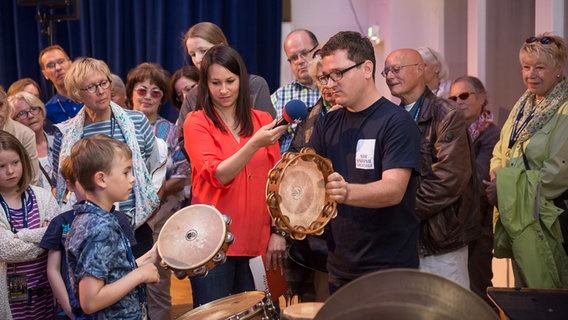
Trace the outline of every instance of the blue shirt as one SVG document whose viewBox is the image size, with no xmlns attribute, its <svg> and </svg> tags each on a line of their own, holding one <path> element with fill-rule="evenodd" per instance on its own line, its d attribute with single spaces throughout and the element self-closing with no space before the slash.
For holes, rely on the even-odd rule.
<svg viewBox="0 0 568 320">
<path fill-rule="evenodd" d="M 79 301 L 73 294 L 70 282 L 66 251 L 65 248 L 65 243 L 73 221 L 76 216 L 74 210 L 69 210 L 58 215 L 50 221 L 50 223 L 41 241 L 39 246 L 46 250 L 52 250 L 61 251 L 61 261 L 60 272 L 65 283 L 71 307 L 76 318 L 73 319 L 93 319 L 90 315 L 84 314 L 81 308 Z M 126 236 L 132 245 L 136 245 L 136 242 L 132 228 L 128 217 L 119 211 L 113 211 L 113 212 Z"/>
<path fill-rule="evenodd" d="M 112 214 L 105 211 L 92 202 L 86 201 L 74 204 L 73 208 L 77 215 L 73 222 L 66 241 L 67 257 L 71 287 L 75 298 L 79 298 L 78 285 L 82 277 L 89 276 L 102 280 L 107 284 L 113 283 L 133 271 L 136 267 L 130 248 L 131 244 L 124 235 L 117 218 Z M 142 319 L 141 299 L 144 303 L 140 293 L 144 286 L 140 285 L 125 295 L 121 300 L 110 306 L 93 314 L 93 319 Z"/>
<path fill-rule="evenodd" d="M 57 93 L 45 104 L 45 108 L 47 113 L 46 117 L 51 123 L 56 124 L 72 118 L 77 114 L 82 107 L 82 105 L 77 103 L 70 99 L 58 93 Z"/>
<path fill-rule="evenodd" d="M 314 148 L 317 153 L 331 160 L 334 170 L 343 176 L 348 183 L 365 184 L 381 180 L 383 171 L 398 168 L 411 168 L 413 173 L 402 200 L 398 205 L 382 208 L 365 208 L 339 204 L 337 217 L 329 223 L 327 270 L 341 279 L 352 280 L 367 273 L 389 268 L 417 268 L 419 263 L 418 250 L 419 220 L 415 212 L 416 190 L 416 175 L 420 169 L 420 140 L 418 128 L 408 113 L 385 98 L 381 98 L 365 110 L 355 113 L 343 108 L 327 114 L 317 122 L 308 145 Z"/>
</svg>

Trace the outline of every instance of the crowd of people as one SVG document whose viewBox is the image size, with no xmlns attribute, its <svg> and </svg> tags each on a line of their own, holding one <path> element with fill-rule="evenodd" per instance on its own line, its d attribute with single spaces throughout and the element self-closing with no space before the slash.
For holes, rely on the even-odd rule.
<svg viewBox="0 0 568 320">
<path fill-rule="evenodd" d="M 28 77 L 14 82 L 6 92 L 0 86 L 0 319 L 169 319 L 171 315 L 170 270 L 161 266 L 156 241 L 167 219 L 186 205 L 210 204 L 229 217 L 235 240 L 226 253 L 226 262 L 209 270 L 206 277 L 190 277 L 194 308 L 234 294 L 257 290 L 249 261 L 261 256 L 267 270 L 277 271 L 300 301 L 322 301 L 360 276 L 384 269 L 413 268 L 438 275 L 474 292 L 494 307 L 485 290 L 492 285 L 492 257 L 512 259 L 516 286 L 534 288 L 568 288 L 568 173 L 568 81 L 562 71 L 568 55 L 564 38 L 547 33 L 530 37 L 520 46 L 519 59 L 526 91 L 516 102 L 502 128 L 495 124 L 488 106 L 488 93 L 480 79 L 467 74 L 450 81 L 448 68 L 441 54 L 429 47 L 397 49 L 387 55 L 383 66 L 378 66 L 372 42 L 358 32 L 340 31 L 321 45 L 312 31 L 295 29 L 285 37 L 283 49 L 295 80 L 270 93 L 266 80 L 250 73 L 238 52 L 231 48 L 221 28 L 206 21 L 190 27 L 182 40 L 193 65 L 180 68 L 172 76 L 159 64 L 144 62 L 129 71 L 124 83 L 102 60 L 83 56 L 72 61 L 60 45 L 49 46 L 38 54 L 43 76 L 53 84 L 57 93 L 44 104 L 38 84 Z M 323 235 L 296 240 L 277 227 L 266 207 L 265 190 L 269 172 L 287 152 L 298 152 L 307 146 L 332 162 L 334 171 L 329 177 L 324 190 L 337 205 L 338 215 L 327 224 Z M 309 107 L 306 121 L 277 126 L 287 102 L 299 98 Z M 175 124 L 161 117 L 158 110 L 169 101 L 180 113 Z M 380 94 L 374 74 L 381 73 L 397 105 Z M 301 254 L 322 261 L 298 261 Z"/>
</svg>

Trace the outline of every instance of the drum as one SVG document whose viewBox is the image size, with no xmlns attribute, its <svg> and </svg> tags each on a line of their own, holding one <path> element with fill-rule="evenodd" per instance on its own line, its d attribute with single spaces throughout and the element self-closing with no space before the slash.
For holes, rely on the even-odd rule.
<svg viewBox="0 0 568 320">
<path fill-rule="evenodd" d="M 219 299 L 201 306 L 185 314 L 178 318 L 180 320 L 217 320 L 221 319 L 232 320 L 252 319 L 257 320 L 269 320 L 278 318 L 271 300 L 270 295 L 260 291 L 253 291 L 251 292 L 246 292 L 229 296 L 225 298 Z"/>
<path fill-rule="evenodd" d="M 321 235 L 326 224 L 337 215 L 337 206 L 335 201 L 331 200 L 325 191 L 328 176 L 334 172 L 330 160 L 318 155 L 311 148 L 303 148 L 299 153 L 289 152 L 285 153 L 282 158 L 269 173 L 266 191 L 266 199 L 269 211 L 279 229 L 289 232 L 291 238 L 298 240 L 304 239 L 307 234 Z"/>
<path fill-rule="evenodd" d="M 234 235 L 229 231 L 230 217 L 221 214 L 215 207 L 208 205 L 198 204 L 183 208 L 172 215 L 165 223 L 158 237 L 157 245 L 158 251 L 162 259 L 161 265 L 165 268 L 171 268 L 178 279 L 182 279 L 186 276 L 206 276 L 209 270 L 215 266 L 226 261 L 226 252 L 229 246 L 234 240 Z"/>
<path fill-rule="evenodd" d="M 354 280 L 342 287 L 326 300 L 323 307 L 316 314 L 315 320 L 372 319 L 401 320 L 411 319 L 416 320 L 452 320 L 456 319 L 465 320 L 499 320 L 498 316 L 491 307 L 476 294 L 452 281 L 434 274 L 415 269 L 389 269 L 369 273 Z"/>
<path fill-rule="evenodd" d="M 299 303 L 291 305 L 282 310 L 281 317 L 282 320 L 313 320 L 318 312 L 324 304 L 323 302 L 307 302 L 303 303 Z"/>
</svg>

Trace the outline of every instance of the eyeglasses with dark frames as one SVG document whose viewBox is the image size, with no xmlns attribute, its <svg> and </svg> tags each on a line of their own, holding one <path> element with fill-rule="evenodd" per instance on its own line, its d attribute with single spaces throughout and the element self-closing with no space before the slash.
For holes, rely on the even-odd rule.
<svg viewBox="0 0 568 320">
<path fill-rule="evenodd" d="M 92 84 L 88 86 L 85 88 L 80 88 L 80 90 L 87 91 L 90 93 L 96 93 L 99 87 L 104 90 L 108 89 L 110 87 L 111 83 L 111 81 L 107 79 L 108 80 L 104 80 L 96 84 Z"/>
<path fill-rule="evenodd" d="M 528 44 L 534 43 L 535 42 L 539 42 L 542 44 L 547 45 L 552 43 L 556 44 L 556 42 L 554 39 L 554 38 L 546 36 L 547 37 L 533 37 L 535 36 L 527 38 L 525 42 Z"/>
<path fill-rule="evenodd" d="M 40 112 L 41 108 L 36 106 L 33 106 L 26 110 L 21 111 L 15 115 L 15 119 L 16 118 L 19 120 L 23 120 L 28 118 L 30 114 L 31 115 L 36 115 Z"/>
<path fill-rule="evenodd" d="M 324 74 L 316 79 L 324 86 L 328 84 L 329 79 L 334 80 L 332 81 L 336 82 L 342 79 L 344 74 L 350 70 L 355 68 L 359 66 L 365 62 L 366 61 L 362 61 L 362 62 L 356 64 L 350 67 L 346 68 L 342 70 L 338 70 L 334 71 L 329 74 Z"/>
<path fill-rule="evenodd" d="M 458 97 L 461 101 L 463 101 L 467 100 L 470 96 L 472 94 L 476 94 L 476 92 L 465 92 L 461 93 L 456 96 L 451 96 L 447 98 L 449 99 L 457 102 Z"/>
<path fill-rule="evenodd" d="M 315 50 L 317 48 L 318 44 L 317 43 L 314 47 L 309 50 L 305 50 L 301 51 L 298 53 L 291 56 L 286 60 L 291 64 L 296 62 L 301 58 L 305 60 L 311 52 Z"/>
<path fill-rule="evenodd" d="M 148 92 L 150 92 L 150 96 L 155 99 L 158 99 L 162 97 L 163 96 L 163 92 L 159 89 L 154 89 L 150 90 L 144 87 L 137 87 L 139 88 L 135 88 L 134 90 L 138 95 L 142 97 L 146 96 Z"/>
<path fill-rule="evenodd" d="M 416 64 L 411 64 L 399 66 L 393 66 L 389 68 L 385 68 L 381 73 L 381 75 L 385 78 L 387 78 L 389 72 L 391 72 L 395 75 L 397 75 L 402 69 L 403 68 L 413 66 L 417 66 L 420 64 L 418 63 L 414 63 Z"/>
</svg>

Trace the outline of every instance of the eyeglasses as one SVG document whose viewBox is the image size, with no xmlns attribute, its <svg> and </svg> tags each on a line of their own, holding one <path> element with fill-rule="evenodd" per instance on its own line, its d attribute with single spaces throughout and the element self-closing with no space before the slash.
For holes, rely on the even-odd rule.
<svg viewBox="0 0 568 320">
<path fill-rule="evenodd" d="M 92 84 L 88 86 L 85 88 L 80 88 L 80 90 L 87 91 L 90 93 L 95 93 L 97 92 L 99 87 L 104 90 L 109 88 L 111 84 L 111 81 L 107 79 L 102 81 L 97 84 Z"/>
<path fill-rule="evenodd" d="M 449 99 L 457 102 L 458 97 L 461 101 L 463 101 L 467 100 L 470 96 L 472 94 L 476 94 L 476 92 L 464 92 L 456 96 L 451 96 L 447 98 Z"/>
<path fill-rule="evenodd" d="M 197 83 L 195 83 L 191 85 L 183 88 L 181 91 L 177 92 L 176 93 L 176 100 L 181 103 L 183 102 L 184 96 L 186 94 L 192 89 L 197 86 Z"/>
<path fill-rule="evenodd" d="M 301 58 L 305 60 L 310 52 L 314 51 L 317 47 L 318 45 L 317 43 L 314 47 L 309 50 L 305 50 L 301 51 L 298 53 L 291 56 L 286 60 L 291 64 L 296 62 Z"/>
<path fill-rule="evenodd" d="M 143 97 L 145 97 L 149 91 L 150 93 L 151 98 L 156 99 L 158 99 L 162 97 L 163 96 L 163 92 L 159 89 L 155 89 L 149 90 L 147 88 L 143 87 L 139 87 L 133 90 L 140 96 Z"/>
<path fill-rule="evenodd" d="M 59 59 L 54 62 L 51 62 L 47 63 L 45 67 L 48 69 L 53 69 L 57 66 L 55 65 L 61 65 L 67 61 L 67 59 L 61 58 L 63 59 Z"/>
<path fill-rule="evenodd" d="M 366 61 L 363 61 L 345 69 L 341 70 L 334 71 L 329 74 L 328 75 L 324 74 L 323 75 L 318 77 L 317 80 L 324 86 L 328 84 L 328 80 L 330 79 L 336 82 L 342 79 L 344 74 L 345 73 L 352 69 L 357 67 L 364 63 Z"/>
<path fill-rule="evenodd" d="M 420 64 L 416 63 L 415 64 L 411 64 L 399 66 L 394 66 L 389 68 L 385 68 L 381 73 L 381 75 L 385 78 L 387 78 L 389 72 L 391 72 L 395 75 L 396 75 L 400 72 L 402 68 L 412 66 L 417 66 Z"/>
<path fill-rule="evenodd" d="M 36 115 L 40 112 L 41 108 L 36 106 L 32 107 L 31 107 L 27 110 L 22 111 L 16 114 L 15 117 L 16 118 L 19 120 L 23 120 L 28 118 L 30 114 L 31 115 Z"/>
<path fill-rule="evenodd" d="M 556 41 L 551 37 L 544 37 L 540 38 L 536 37 L 533 36 L 526 39 L 526 43 L 528 44 L 533 43 L 538 41 L 539 42 L 542 44 L 547 45 L 552 43 L 556 43 Z"/>
</svg>

